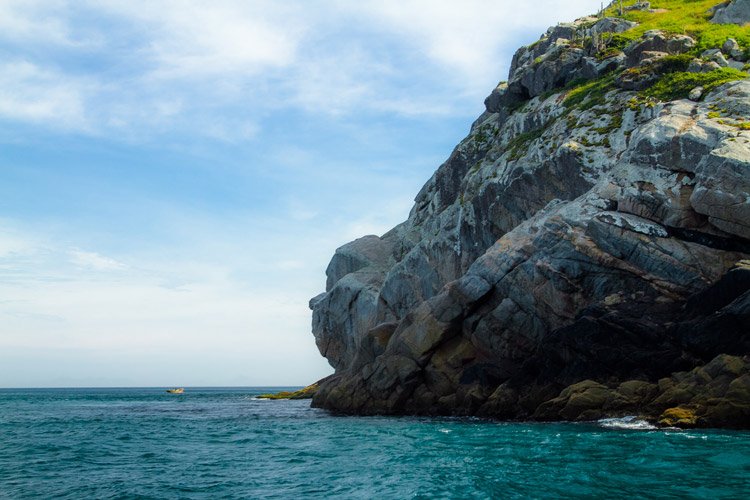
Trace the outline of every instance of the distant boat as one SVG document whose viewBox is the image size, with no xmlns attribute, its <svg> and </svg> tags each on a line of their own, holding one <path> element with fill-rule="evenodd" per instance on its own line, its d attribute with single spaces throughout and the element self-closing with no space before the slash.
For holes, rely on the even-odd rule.
<svg viewBox="0 0 750 500">
<path fill-rule="evenodd" d="M 172 388 L 174 389 L 170 389 L 166 390 L 167 393 L 174 394 L 180 394 L 184 393 L 184 388 Z"/>
</svg>

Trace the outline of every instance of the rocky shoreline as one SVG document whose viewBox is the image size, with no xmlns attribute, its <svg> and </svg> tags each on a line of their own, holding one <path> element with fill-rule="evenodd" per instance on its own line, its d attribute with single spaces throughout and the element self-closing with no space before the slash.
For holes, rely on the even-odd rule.
<svg viewBox="0 0 750 500">
<path fill-rule="evenodd" d="M 750 176 L 750 85 L 747 62 L 750 35 L 743 25 L 750 21 L 750 2 L 738 0 L 710 8 L 712 2 L 672 1 L 627 3 L 622 17 L 614 4 L 601 15 L 550 28 L 539 41 L 515 53 L 508 82 L 501 83 L 485 101 L 486 109 L 463 140 L 418 194 L 408 220 L 382 236 L 367 236 L 338 248 L 327 270 L 326 292 L 312 299 L 313 331 L 319 350 L 337 371 L 319 383 L 312 405 L 343 413 L 384 414 L 474 415 L 500 419 L 587 420 L 634 415 L 668 426 L 750 428 Z M 669 27 L 690 22 L 688 34 L 671 32 Z"/>
</svg>

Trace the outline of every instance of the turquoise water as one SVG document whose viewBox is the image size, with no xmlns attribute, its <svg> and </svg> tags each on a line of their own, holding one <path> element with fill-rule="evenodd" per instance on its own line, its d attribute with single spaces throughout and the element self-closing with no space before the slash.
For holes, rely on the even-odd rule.
<svg viewBox="0 0 750 500">
<path fill-rule="evenodd" d="M 309 407 L 309 401 L 265 401 L 252 398 L 264 389 L 243 388 L 187 389 L 185 395 L 168 395 L 161 389 L 96 389 L 0 390 L 0 498 L 428 498 L 625 497 L 742 498 L 750 491 L 750 433 L 719 431 L 673 431 L 614 429 L 594 424 L 524 424 L 438 418 L 337 417 Z"/>
</svg>

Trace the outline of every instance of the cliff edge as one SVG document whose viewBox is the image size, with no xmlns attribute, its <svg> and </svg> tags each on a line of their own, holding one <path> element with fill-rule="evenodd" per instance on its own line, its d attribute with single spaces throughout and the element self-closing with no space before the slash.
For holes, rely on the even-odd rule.
<svg viewBox="0 0 750 500">
<path fill-rule="evenodd" d="M 312 404 L 344 413 L 481 415 L 501 419 L 587 420 L 636 414 L 667 425 L 750 428 L 750 107 L 748 68 L 750 2 L 670 0 L 613 4 L 602 13 L 550 28 L 536 43 L 515 52 L 508 80 L 492 91 L 471 130 L 419 192 L 407 220 L 382 236 L 366 236 L 337 249 L 327 269 L 326 292 L 311 300 L 314 336 L 319 349 L 336 371 L 321 383 Z"/>
</svg>

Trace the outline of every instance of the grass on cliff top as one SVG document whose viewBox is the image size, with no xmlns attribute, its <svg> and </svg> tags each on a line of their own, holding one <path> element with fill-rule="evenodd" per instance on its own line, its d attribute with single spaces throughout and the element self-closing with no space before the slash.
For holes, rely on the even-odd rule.
<svg viewBox="0 0 750 500">
<path fill-rule="evenodd" d="M 686 97 L 693 88 L 700 86 L 704 88 L 704 95 L 721 85 L 748 77 L 747 73 L 731 68 L 721 68 L 716 70 L 705 73 L 676 72 L 666 74 L 659 79 L 653 86 L 642 92 L 645 96 L 655 98 L 664 101 L 669 101 Z"/>
<path fill-rule="evenodd" d="M 637 22 L 639 25 L 623 33 L 615 35 L 615 42 L 619 45 L 624 46 L 629 42 L 639 38 L 648 30 L 658 29 L 671 34 L 682 34 L 690 36 L 696 40 L 697 44 L 693 52 L 698 54 L 704 50 L 712 48 L 719 48 L 729 38 L 735 38 L 744 49 L 750 47 L 750 28 L 731 24 L 727 25 L 713 24 L 709 22 L 712 16 L 710 9 L 721 3 L 721 0 L 651 0 L 651 9 L 658 12 L 639 11 L 625 11 L 622 17 L 628 20 Z M 619 17 L 619 8 L 616 1 L 615 4 L 605 10 L 605 16 Z M 635 4 L 636 0 L 623 1 L 625 7 Z"/>
<path fill-rule="evenodd" d="M 723 68 L 703 74 L 690 73 L 686 71 L 691 60 L 708 48 L 720 48 L 728 38 L 735 38 L 741 46 L 750 53 L 750 27 L 734 25 L 717 25 L 709 22 L 713 14 L 710 9 L 719 4 L 721 0 L 653 0 L 650 7 L 658 12 L 640 11 L 625 11 L 623 18 L 639 23 L 635 28 L 613 36 L 607 50 L 624 47 L 631 42 L 640 38 L 648 30 L 658 29 L 670 34 L 685 34 L 694 38 L 698 43 L 689 53 L 669 56 L 660 60 L 655 67 L 633 68 L 625 71 L 636 72 L 655 71 L 659 78 L 652 86 L 640 92 L 641 96 L 665 101 L 686 98 L 692 89 L 699 86 L 704 87 L 704 95 L 723 84 L 749 77 L 747 73 L 731 68 Z M 615 75 L 607 75 L 585 83 L 580 81 L 568 86 L 564 104 L 568 108 L 579 108 L 584 111 L 598 105 L 605 104 L 605 94 L 615 88 Z M 619 17 L 619 8 L 616 1 L 614 6 L 607 8 L 604 15 Z M 625 7 L 635 4 L 636 0 L 623 1 Z"/>
</svg>

